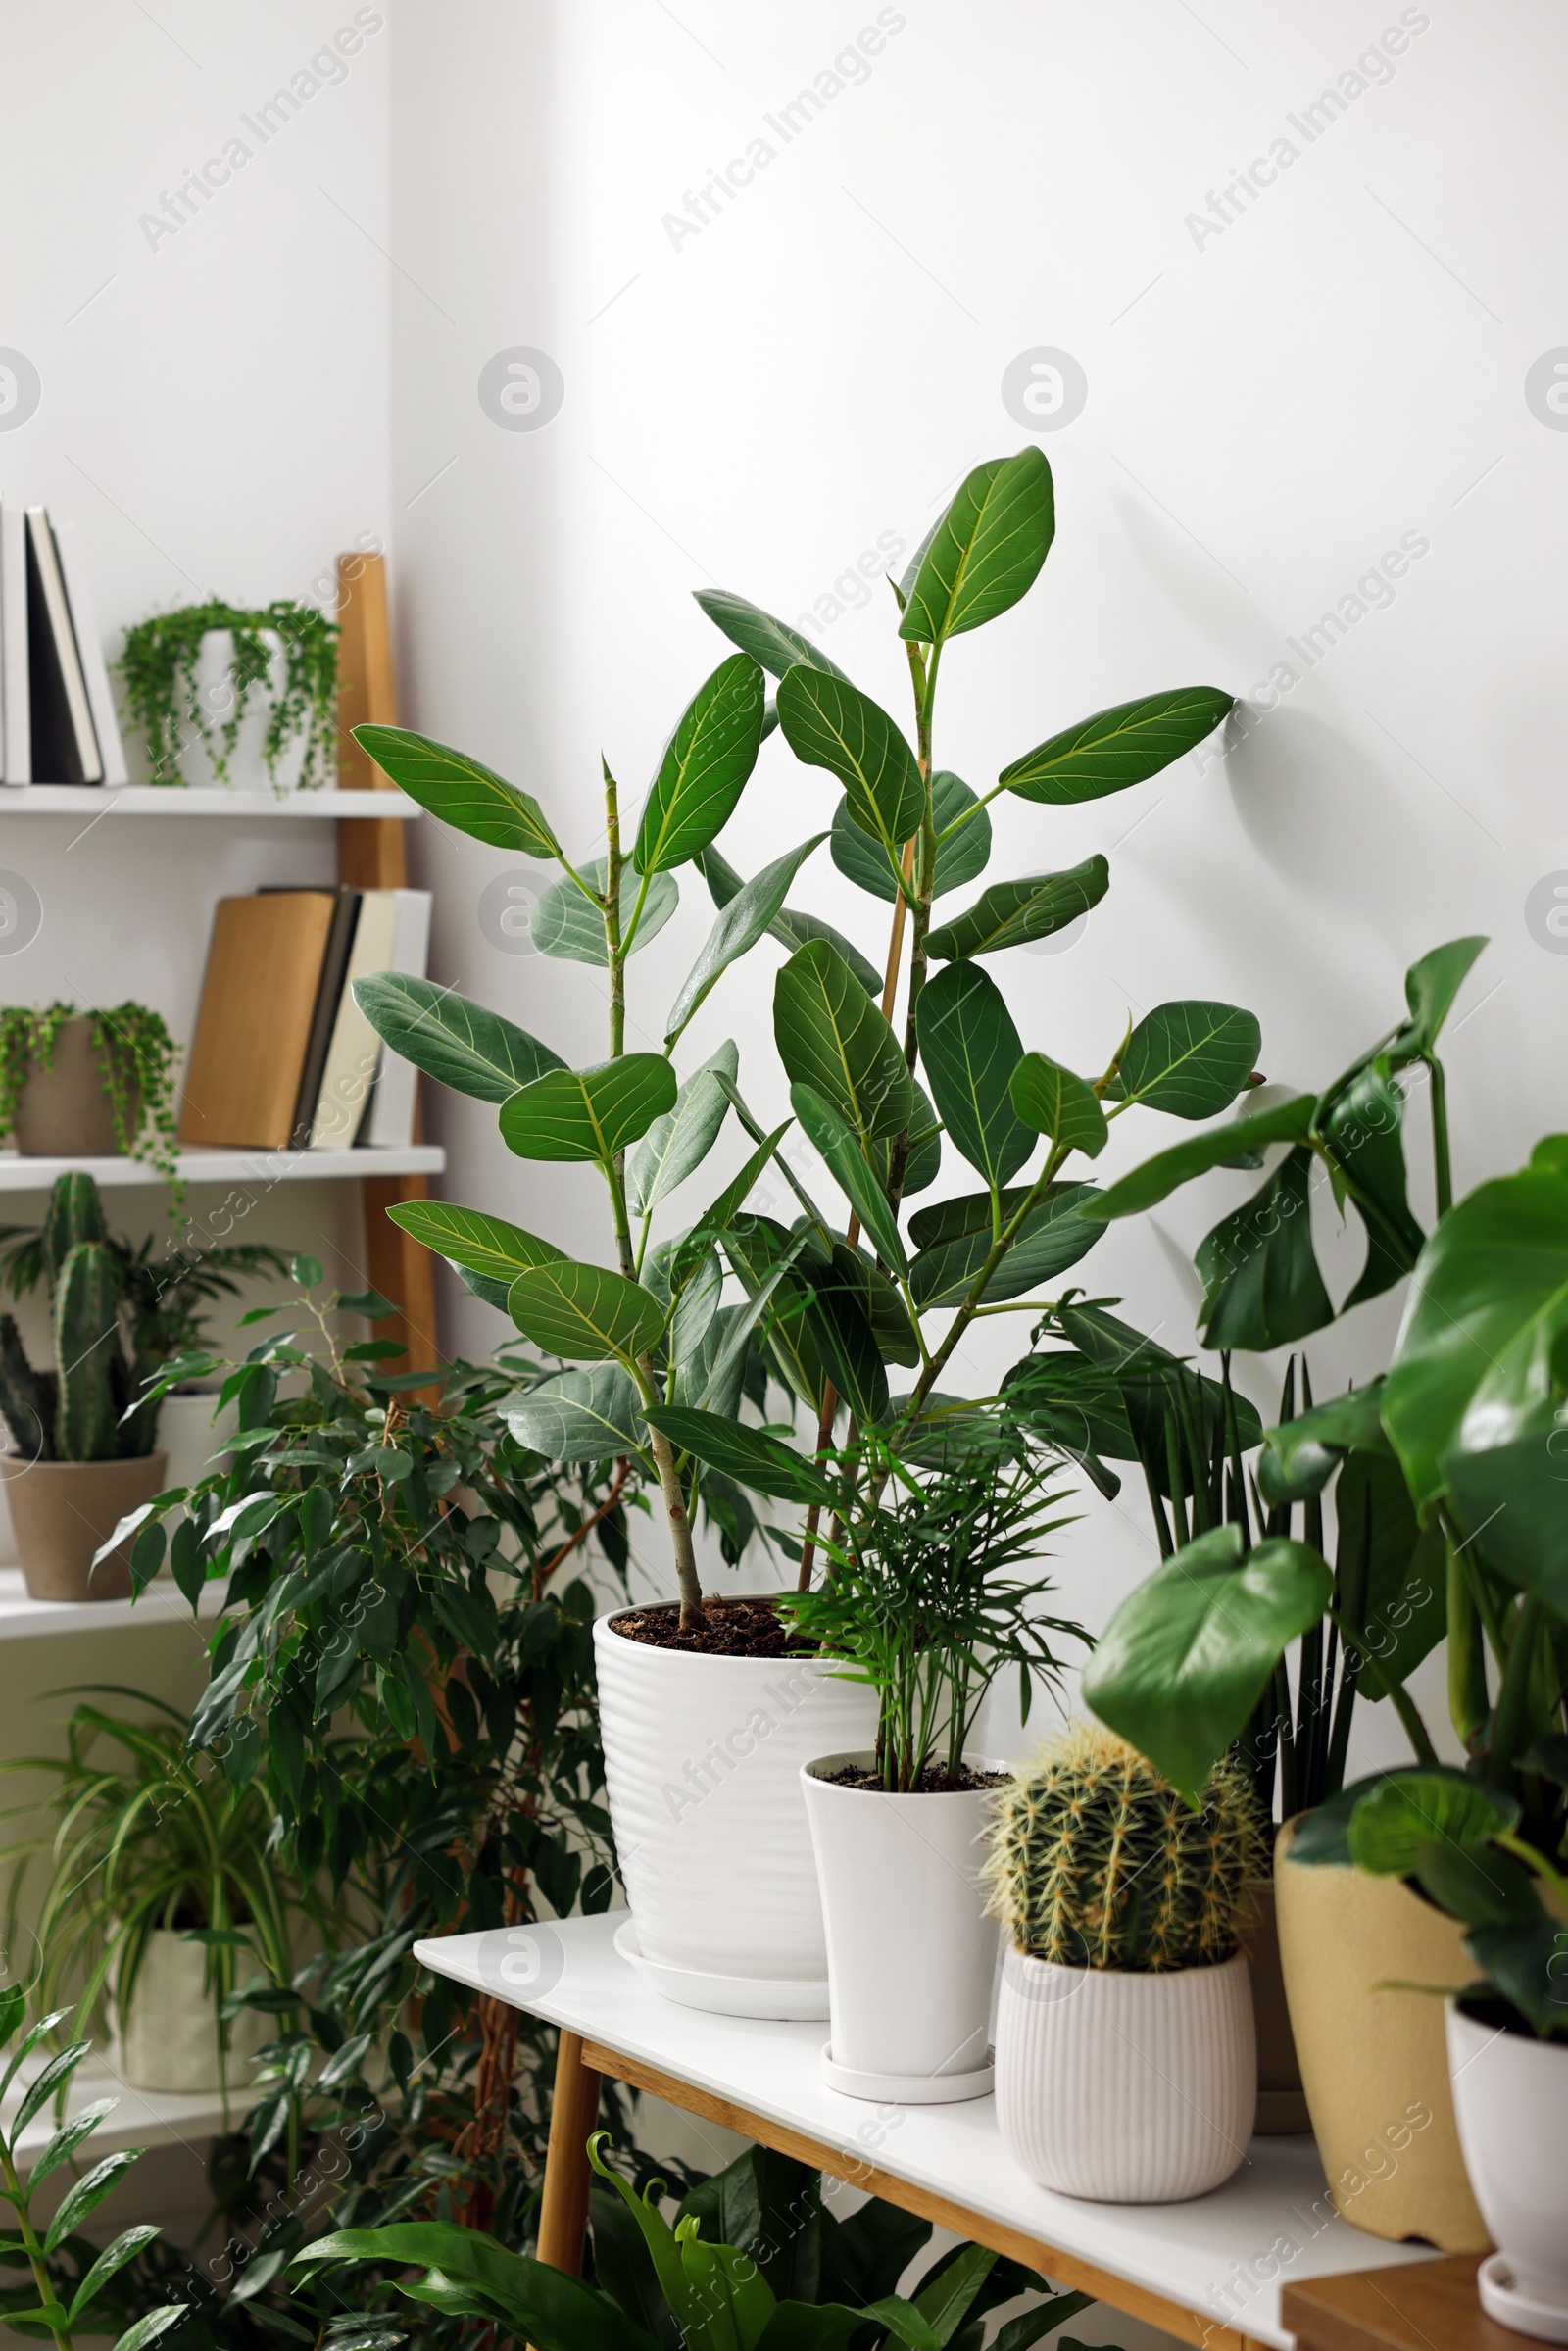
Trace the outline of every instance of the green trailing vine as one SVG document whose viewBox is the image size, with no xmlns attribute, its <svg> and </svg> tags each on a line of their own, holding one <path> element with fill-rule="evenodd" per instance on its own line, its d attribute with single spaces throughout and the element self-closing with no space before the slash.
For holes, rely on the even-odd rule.
<svg viewBox="0 0 1568 2351">
<path fill-rule="evenodd" d="M 176 1215 L 182 1204 L 184 1187 L 177 1173 L 178 1143 L 174 1103 L 174 1077 L 180 1050 L 160 1013 L 130 999 L 119 1005 L 83 1013 L 78 1006 L 57 1002 L 40 1009 L 22 1005 L 0 1005 L 0 1142 L 12 1133 L 19 1099 L 30 1069 L 50 1070 L 61 1027 L 72 1018 L 87 1017 L 110 1103 L 117 1144 L 122 1151 L 155 1168 L 168 1182 Z"/>
<path fill-rule="evenodd" d="M 263 757 L 274 785 L 283 750 L 302 732 L 308 738 L 303 782 L 315 788 L 330 782 L 335 749 L 338 626 L 315 607 L 281 599 L 260 609 L 240 609 L 216 599 L 151 617 L 128 630 L 117 668 L 123 680 L 128 710 L 147 743 L 153 783 L 181 784 L 180 756 L 195 736 L 203 740 L 215 773 L 226 784 L 241 725 L 254 694 L 260 693 L 269 710 Z M 202 710 L 195 681 L 202 637 L 217 629 L 230 632 L 233 648 L 231 704 L 220 723 Z M 270 701 L 270 634 L 281 638 L 286 661 L 283 692 Z"/>
</svg>

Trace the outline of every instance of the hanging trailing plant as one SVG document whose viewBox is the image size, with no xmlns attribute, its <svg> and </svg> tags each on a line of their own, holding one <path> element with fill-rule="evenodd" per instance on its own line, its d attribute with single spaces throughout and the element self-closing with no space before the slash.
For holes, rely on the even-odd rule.
<svg viewBox="0 0 1568 2351">
<path fill-rule="evenodd" d="M 302 783 L 315 788 L 330 781 L 335 744 L 338 626 L 315 607 L 284 599 L 258 609 L 242 609 L 214 598 L 206 603 L 152 616 L 128 630 L 119 664 L 130 715 L 146 740 L 153 783 L 179 785 L 181 753 L 199 737 L 216 773 L 224 784 L 252 696 L 259 695 L 269 711 L 263 755 L 273 784 L 284 750 L 303 732 L 308 742 Z M 231 693 L 223 717 L 203 710 L 197 685 L 197 667 L 203 637 L 220 629 L 232 637 Z M 272 637 L 282 639 L 285 680 L 281 693 L 271 696 Z"/>
<path fill-rule="evenodd" d="M 131 999 L 116 1006 L 88 1010 L 58 1001 L 40 1009 L 23 1005 L 0 1005 L 0 1142 L 11 1134 L 22 1090 L 31 1069 L 50 1070 L 61 1027 L 72 1019 L 86 1017 L 110 1104 L 118 1150 L 155 1168 L 168 1182 L 176 1214 L 182 1202 L 184 1187 L 177 1173 L 178 1145 L 174 1107 L 174 1075 L 180 1050 L 160 1014 Z"/>
</svg>

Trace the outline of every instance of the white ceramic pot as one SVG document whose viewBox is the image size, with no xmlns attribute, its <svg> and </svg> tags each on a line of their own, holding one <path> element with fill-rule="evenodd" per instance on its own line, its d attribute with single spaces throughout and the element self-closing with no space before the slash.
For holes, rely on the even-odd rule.
<svg viewBox="0 0 1568 2351">
<path fill-rule="evenodd" d="M 216 1991 L 205 1984 L 209 1953 L 204 1945 L 187 1941 L 176 1931 L 153 1930 L 125 2017 L 117 2019 L 110 2060 L 128 2085 L 143 2090 L 184 2093 L 210 2092 L 224 2087 L 225 2069 L 220 2069 Z M 276 2020 L 247 2011 L 230 2025 L 226 2057 L 226 2087 L 241 2102 L 249 2098 L 252 2080 L 251 2059 L 277 2032 Z"/>
<path fill-rule="evenodd" d="M 308 738 L 303 729 L 283 745 L 274 775 L 269 773 L 263 751 L 273 700 L 282 694 L 285 681 L 285 656 L 282 638 L 268 630 L 262 636 L 271 655 L 267 691 L 250 690 L 233 750 L 226 758 L 227 778 L 218 775 L 199 726 L 186 723 L 181 730 L 180 769 L 183 782 L 190 787 L 288 793 L 301 787 Z M 195 673 L 196 705 L 202 725 L 216 738 L 233 713 L 237 695 L 232 633 L 224 629 L 204 633 L 198 653 Z"/>
<path fill-rule="evenodd" d="M 1481 2266 L 1478 2281 L 1483 2309 L 1497 2323 L 1540 2339 L 1568 2344 L 1568 2042 L 1533 2040 L 1487 2020 L 1486 2003 L 1449 1998 L 1446 2029 L 1454 2108 L 1460 2141 L 1473 2191 L 1497 2249 Z"/>
<path fill-rule="evenodd" d="M 798 1657 L 757 1659 L 675 1651 L 623 1638 L 609 1614 L 595 1622 L 594 1641 L 609 1807 L 619 1865 L 632 1916 L 619 1947 L 644 1965 L 659 1989 L 682 2004 L 728 2014 L 820 2020 L 828 2016 L 827 1959 L 815 1867 L 800 1778 L 802 1764 L 827 1750 L 860 1744 L 875 1735 L 875 1693 Z"/>
<path fill-rule="evenodd" d="M 1244 1952 L 1217 1966 L 1150 1974 L 1070 1968 L 1025 1955 L 1009 1944 L 1004 1955 L 997 2026 L 997 2117 L 1004 2145 L 1031 2179 L 1052 2190 L 1091 2200 L 1123 2203 L 1168 2202 L 1201 2195 L 1224 2181 L 1242 2163 L 1252 2127 L 1256 2084 L 1255 2039 L 1248 1961 Z"/>
<path fill-rule="evenodd" d="M 217 1416 L 218 1396 L 216 1393 L 175 1393 L 165 1397 L 159 1411 L 158 1436 L 160 1447 L 167 1459 L 165 1486 L 187 1488 L 228 1466 L 229 1457 L 223 1449 L 223 1440 L 237 1426 L 237 1404 L 224 1405 L 220 1417 Z"/>
<path fill-rule="evenodd" d="M 872 1767 L 873 1749 L 820 1756 L 802 1771 L 826 1929 L 832 2033 L 822 2059 L 823 2078 L 837 2090 L 881 2102 L 949 2103 L 989 2094 L 993 2084 L 988 2029 L 999 1946 L 999 1925 L 985 1914 L 981 1842 L 998 1791 L 994 1788 L 926 1793 L 893 1793 L 835 1784 L 831 1775 L 847 1766 Z M 999 1771 L 1008 1767 L 967 1757 L 971 1771 Z"/>
</svg>

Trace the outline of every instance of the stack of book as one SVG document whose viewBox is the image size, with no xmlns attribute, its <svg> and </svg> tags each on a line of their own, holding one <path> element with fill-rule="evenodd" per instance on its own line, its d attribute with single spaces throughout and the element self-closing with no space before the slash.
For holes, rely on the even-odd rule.
<svg viewBox="0 0 1568 2351">
<path fill-rule="evenodd" d="M 428 951 L 431 894 L 412 889 L 276 888 L 218 903 L 185 1089 L 179 1140 L 185 1145 L 278 1150 L 407 1147 L 415 1138 L 416 1071 L 384 1048 L 353 999 L 354 982 L 379 970 L 424 975 Z"/>
<path fill-rule="evenodd" d="M 87 593 L 81 554 L 71 528 L 55 529 L 43 506 L 23 508 L 8 499 L 0 503 L 0 779 L 6 784 L 58 783 L 125 785 L 129 778 L 101 641 Z"/>
</svg>

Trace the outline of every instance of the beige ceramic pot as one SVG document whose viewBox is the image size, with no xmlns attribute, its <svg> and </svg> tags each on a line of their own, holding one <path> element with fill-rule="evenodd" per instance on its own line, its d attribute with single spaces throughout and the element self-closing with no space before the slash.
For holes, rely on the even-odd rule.
<svg viewBox="0 0 1568 2351">
<path fill-rule="evenodd" d="M 252 2068 L 260 2048 L 276 2034 L 275 2021 L 247 2009 L 230 2025 L 226 2052 L 221 2051 L 215 1991 L 207 1981 L 208 1953 L 204 1945 L 188 1942 L 176 1931 L 153 1929 L 125 2017 L 117 2016 L 111 2059 L 128 2086 L 158 2092 L 196 2094 L 226 2088 L 244 2106 L 253 2098 Z"/>
<path fill-rule="evenodd" d="M 19 1093 L 13 1122 L 13 1137 L 20 1154 L 44 1156 L 116 1155 L 121 1148 L 115 1132 L 112 1103 L 90 1017 L 80 1016 L 66 1020 L 57 1033 L 49 1068 L 31 1065 Z M 140 1089 L 133 1084 L 127 1108 L 128 1130 L 133 1136 L 140 1118 Z"/>
<path fill-rule="evenodd" d="M 1307 2134 L 1312 2128 L 1292 2029 L 1280 1957 L 1274 1882 L 1260 1879 L 1251 1885 L 1256 1920 L 1248 1952 L 1256 2041 L 1257 2089 L 1254 2131 L 1257 2135 Z"/>
<path fill-rule="evenodd" d="M 1449 2080 L 1444 1999 L 1402 1984 L 1453 1989 L 1474 1980 L 1477 1970 L 1462 1948 L 1461 1927 L 1393 1879 L 1374 1877 L 1348 1867 L 1308 1867 L 1289 1861 L 1295 1822 L 1281 1829 L 1276 1851 L 1275 1883 L 1280 1955 L 1305 2097 L 1335 2206 L 1352 2225 L 1385 2239 L 1423 2241 L 1451 2254 L 1488 2251 L 1491 2240 L 1468 2180 L 1457 2132 Z"/>
<path fill-rule="evenodd" d="M 0 1456 L 0 1477 L 4 1477 L 16 1544 L 30 1598 L 47 1602 L 79 1602 L 127 1597 L 131 1592 L 129 1545 L 122 1545 L 94 1571 L 92 1557 L 122 1518 L 164 1490 L 166 1455 L 156 1454 L 107 1462 L 30 1462 L 19 1454 Z"/>
</svg>

